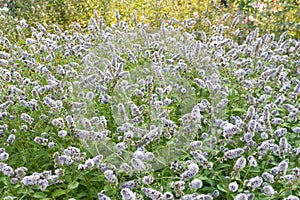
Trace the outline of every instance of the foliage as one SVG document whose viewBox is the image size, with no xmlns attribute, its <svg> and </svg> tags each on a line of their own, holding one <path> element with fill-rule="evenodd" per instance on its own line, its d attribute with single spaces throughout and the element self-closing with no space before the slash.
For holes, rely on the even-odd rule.
<svg viewBox="0 0 300 200">
<path fill-rule="evenodd" d="M 116 18 L 113 17 L 117 9 L 120 13 L 121 19 L 133 26 L 134 22 L 133 18 L 140 22 L 149 23 L 153 26 L 159 26 L 160 22 L 175 18 L 179 20 L 186 20 L 190 18 L 197 18 L 197 23 L 194 28 L 201 31 L 205 24 L 204 19 L 208 18 L 214 25 L 216 21 L 220 21 L 220 17 L 227 13 L 231 14 L 231 18 L 237 14 L 243 15 L 241 29 L 247 33 L 258 27 L 261 33 L 274 33 L 277 37 L 288 29 L 293 37 L 299 37 L 300 28 L 299 19 L 300 15 L 299 2 L 292 0 L 285 1 L 275 0 L 258 1 L 250 0 L 243 0 L 227 1 L 226 7 L 219 1 L 174 0 L 154 1 L 139 1 L 131 0 L 123 1 L 101 0 L 89 0 L 85 1 L 81 0 L 69 0 L 65 1 L 61 0 L 42 0 L 37 3 L 31 0 L 25 1 L 19 0 L 15 0 L 8 3 L 11 16 L 18 18 L 25 18 L 30 25 L 38 21 L 43 22 L 44 25 L 49 24 L 58 24 L 65 29 L 69 29 L 73 22 L 77 22 L 84 27 L 89 19 L 93 14 L 93 10 L 97 10 L 109 25 L 116 23 Z"/>
<path fill-rule="evenodd" d="M 1 28 L 0 43 L 0 199 L 106 199 L 196 199 L 298 199 L 300 182 L 299 153 L 300 72 L 299 67 L 300 42 L 287 32 L 280 35 L 261 33 L 254 22 L 248 30 L 249 24 L 243 24 L 244 14 L 221 14 L 210 20 L 214 12 L 207 10 L 203 16 L 184 17 L 179 21 L 162 17 L 161 8 L 163 1 L 157 1 L 154 19 L 163 19 L 152 24 L 150 14 L 144 19 L 138 15 L 136 21 L 130 21 L 130 14 L 126 19 L 125 6 L 112 1 L 111 6 L 121 8 L 119 12 L 111 11 L 115 18 L 108 17 L 108 23 L 96 11 L 84 30 L 77 23 L 67 31 L 49 23 L 48 28 L 43 25 L 44 21 L 28 22 L 9 16 L 4 8 L 0 13 L 6 24 Z M 228 9 L 219 7 L 220 14 Z M 182 4 L 181 6 L 191 6 L 194 4 Z M 128 7 L 128 13 L 132 13 L 132 8 Z M 228 3 L 227 7 L 235 5 Z"/>
</svg>

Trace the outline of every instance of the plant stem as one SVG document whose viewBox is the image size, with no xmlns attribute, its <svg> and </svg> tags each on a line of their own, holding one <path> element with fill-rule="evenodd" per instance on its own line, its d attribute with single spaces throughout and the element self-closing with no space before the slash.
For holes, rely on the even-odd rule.
<svg viewBox="0 0 300 200">
<path fill-rule="evenodd" d="M 83 175 L 85 180 L 87 184 L 88 193 L 89 199 L 93 199 L 92 194 L 90 189 L 91 187 L 89 180 L 87 179 L 85 175 Z"/>
</svg>

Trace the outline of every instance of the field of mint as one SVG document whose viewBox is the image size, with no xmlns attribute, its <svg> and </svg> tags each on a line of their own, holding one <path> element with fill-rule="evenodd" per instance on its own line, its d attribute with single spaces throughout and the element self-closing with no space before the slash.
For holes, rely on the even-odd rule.
<svg viewBox="0 0 300 200">
<path fill-rule="evenodd" d="M 72 30 L 66 31 L 55 25 L 49 30 L 39 23 L 30 27 L 25 20 L 19 21 L 16 30 L 21 41 L 15 42 L 10 35 L 0 31 L 0 199 L 97 199 L 101 200 L 116 199 L 128 200 L 141 199 L 165 200 L 178 199 L 231 199 L 240 200 L 263 199 L 276 199 L 297 200 L 300 196 L 300 128 L 299 123 L 300 101 L 300 41 L 290 38 L 288 32 L 284 32 L 277 40 L 274 34 L 259 35 L 259 30 L 255 29 L 248 35 L 243 35 L 236 26 L 242 21 L 238 14 L 232 21 L 228 20 L 230 14 L 225 14 L 217 26 L 205 21 L 211 27 L 209 32 L 190 30 L 196 22 L 192 19 L 181 21 L 173 19 L 156 29 L 140 22 L 134 27 L 129 27 L 116 11 L 117 23 L 110 27 L 106 25 L 102 17 L 95 12 L 87 28 L 83 29 L 75 22 Z"/>
</svg>

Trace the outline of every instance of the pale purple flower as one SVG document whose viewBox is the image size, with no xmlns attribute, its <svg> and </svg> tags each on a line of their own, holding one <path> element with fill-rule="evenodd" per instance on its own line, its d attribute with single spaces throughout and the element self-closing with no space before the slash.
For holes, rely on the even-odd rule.
<svg viewBox="0 0 300 200">
<path fill-rule="evenodd" d="M 148 197 L 153 200 L 161 199 L 163 195 L 162 193 L 158 191 L 151 188 L 141 188 L 141 191 Z"/>
<path fill-rule="evenodd" d="M 11 177 L 15 174 L 15 173 L 12 167 L 8 166 L 4 166 L 1 170 L 2 171 L 4 175 Z"/>
<path fill-rule="evenodd" d="M 244 193 L 241 193 L 237 195 L 234 199 L 235 200 L 248 200 L 248 196 Z"/>
<path fill-rule="evenodd" d="M 228 189 L 232 192 L 236 192 L 238 190 L 239 186 L 236 181 L 235 182 L 231 182 L 228 187 Z"/>
<path fill-rule="evenodd" d="M 298 197 L 294 195 L 290 195 L 286 198 L 283 199 L 286 200 L 299 200 L 299 197 Z"/>
<path fill-rule="evenodd" d="M 0 155 L 0 160 L 4 161 L 8 160 L 9 156 L 10 155 L 6 152 L 2 152 Z"/>
<path fill-rule="evenodd" d="M 67 131 L 63 130 L 61 130 L 58 132 L 58 136 L 62 138 L 66 136 L 67 135 Z"/>
<path fill-rule="evenodd" d="M 238 171 L 243 170 L 241 169 L 245 168 L 246 164 L 246 159 L 243 157 L 239 157 L 241 158 L 238 158 L 233 168 L 233 170 Z"/>
<path fill-rule="evenodd" d="M 247 182 L 247 186 L 251 188 L 252 190 L 253 191 L 259 187 L 260 187 L 263 182 L 262 178 L 258 176 L 255 177 L 250 179 L 248 183 Z"/>
<path fill-rule="evenodd" d="M 93 169 L 93 168 L 95 164 L 94 160 L 93 159 L 89 159 L 85 161 L 85 166 L 86 164 L 87 168 L 91 169 L 89 170 Z"/>
<path fill-rule="evenodd" d="M 135 194 L 128 188 L 123 188 L 121 191 L 122 200 L 132 200 L 136 199 Z"/>
<path fill-rule="evenodd" d="M 272 196 L 277 192 L 273 189 L 273 187 L 269 185 L 267 185 L 263 187 L 263 193 L 271 197 Z"/>
<path fill-rule="evenodd" d="M 144 176 L 142 179 L 142 181 L 143 183 L 148 185 L 154 182 L 154 178 L 150 175 L 146 175 L 148 176 Z"/>
<path fill-rule="evenodd" d="M 110 200 L 112 199 L 104 194 L 102 193 L 104 192 L 100 192 L 99 194 L 98 192 L 98 200 Z"/>
<path fill-rule="evenodd" d="M 131 189 L 131 190 L 139 187 L 139 182 L 136 180 L 132 180 L 128 181 L 122 184 L 121 188 L 126 188 Z"/>
<path fill-rule="evenodd" d="M 274 176 L 271 174 L 267 172 L 265 172 L 262 174 L 262 178 L 266 181 L 270 183 L 274 183 Z"/>
<path fill-rule="evenodd" d="M 201 180 L 199 179 L 194 179 L 194 181 L 193 179 L 189 185 L 189 187 L 193 189 L 197 189 L 201 188 L 203 184 Z"/>
</svg>

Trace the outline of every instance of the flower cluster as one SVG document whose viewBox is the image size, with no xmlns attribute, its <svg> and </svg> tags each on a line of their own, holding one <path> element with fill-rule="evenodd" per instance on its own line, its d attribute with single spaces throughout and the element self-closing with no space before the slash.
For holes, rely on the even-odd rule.
<svg viewBox="0 0 300 200">
<path fill-rule="evenodd" d="M 54 165 L 57 166 L 70 165 L 74 163 L 75 162 L 79 162 L 79 163 L 83 161 L 85 157 L 86 153 L 84 152 L 82 152 L 81 154 L 80 149 L 71 146 L 66 149 L 63 150 L 61 156 L 59 152 L 55 152 L 53 155 L 54 161 Z M 94 162 L 93 160 L 92 162 Z"/>
</svg>

